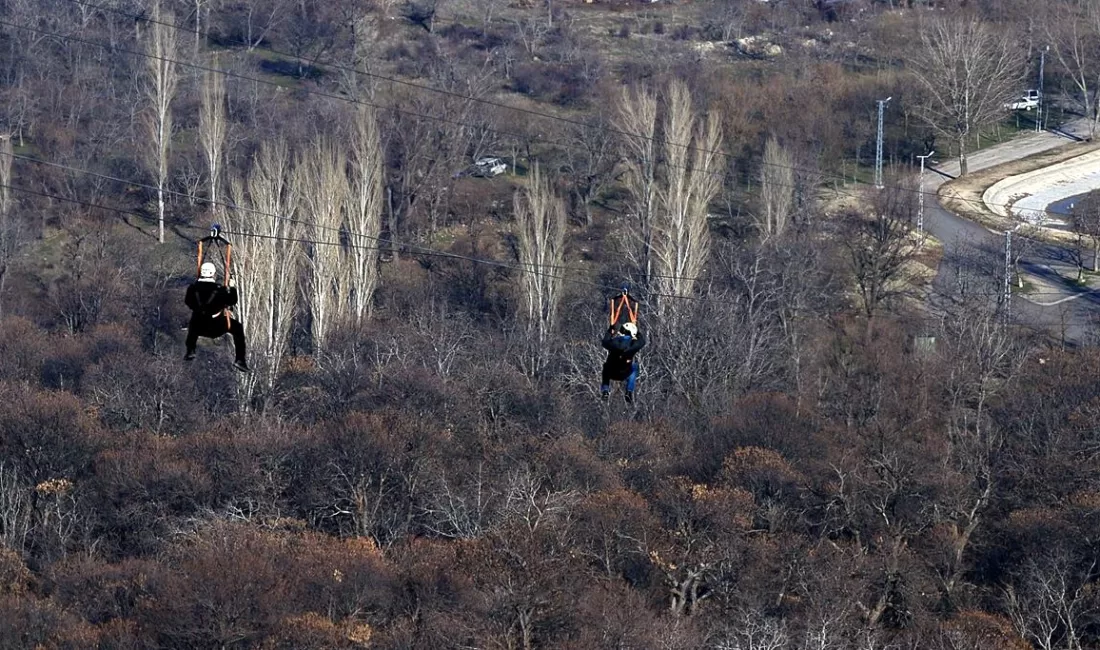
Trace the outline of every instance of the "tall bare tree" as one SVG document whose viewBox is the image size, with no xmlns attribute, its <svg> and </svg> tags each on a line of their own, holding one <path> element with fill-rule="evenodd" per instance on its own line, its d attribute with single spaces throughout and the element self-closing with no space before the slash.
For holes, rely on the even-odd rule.
<svg viewBox="0 0 1100 650">
<path fill-rule="evenodd" d="M 571 207 L 574 218 L 583 217 L 580 221 L 586 226 L 592 226 L 592 205 L 602 190 L 610 181 L 615 162 L 615 135 L 610 132 L 607 118 L 601 114 L 591 122 L 573 126 L 568 130 L 569 146 L 567 153 L 566 169 L 571 181 Z"/>
<path fill-rule="evenodd" d="M 168 166 L 173 128 L 171 106 L 178 85 L 179 75 L 176 65 L 179 51 L 178 34 L 174 27 L 174 16 L 169 12 L 163 11 L 159 2 L 153 5 L 149 36 L 146 46 L 149 76 L 146 87 L 146 93 L 150 101 L 152 110 L 148 123 L 152 143 L 151 160 L 156 177 L 158 209 L 158 241 L 164 244 L 165 193 L 168 177 Z"/>
<path fill-rule="evenodd" d="M 663 133 L 664 178 L 657 192 L 658 210 L 654 231 L 653 250 L 656 261 L 654 283 L 660 293 L 681 297 L 689 295 L 710 254 L 710 238 L 707 218 L 709 205 L 722 185 L 717 162 L 721 131 L 718 115 L 696 116 L 688 87 L 675 79 L 668 85 Z M 658 302 L 659 311 L 665 311 Z"/>
<path fill-rule="evenodd" d="M 385 201 L 383 193 L 383 156 L 377 123 L 373 109 L 364 104 L 357 108 L 349 169 L 350 199 L 347 209 L 347 227 L 350 245 L 347 252 L 347 277 L 351 311 L 356 323 L 361 324 L 370 317 L 373 297 L 379 278 L 379 247 Z"/>
<path fill-rule="evenodd" d="M 1083 641 L 1086 616 L 1095 609 L 1095 596 L 1091 595 L 1089 574 L 1096 570 L 1095 562 L 1082 562 L 1073 557 L 1071 552 L 1052 543 L 1039 557 L 1028 557 L 1021 568 L 1015 584 L 1005 588 L 1005 599 L 1008 613 L 1017 631 L 1041 650 L 1053 650 L 1064 648 L 1077 650 L 1089 646 Z"/>
<path fill-rule="evenodd" d="M 913 211 L 910 192 L 899 186 L 894 186 L 878 194 L 870 215 L 852 211 L 843 217 L 844 229 L 842 245 L 847 249 L 849 264 L 858 293 L 861 310 L 867 318 L 867 333 L 871 333 L 873 320 L 882 310 L 903 296 L 910 289 L 907 280 L 908 266 L 916 251 L 910 232 Z"/>
<path fill-rule="evenodd" d="M 349 305 L 347 270 L 343 257 L 341 237 L 348 194 L 347 163 L 346 155 L 329 140 L 321 138 L 301 155 L 295 169 L 295 187 L 302 200 L 302 206 L 310 217 L 306 235 L 309 241 L 304 252 L 308 270 L 305 282 L 304 294 L 310 315 L 312 344 L 316 354 L 323 352 L 334 324 L 345 321 Z"/>
<path fill-rule="evenodd" d="M 1094 135 L 1100 118 L 1100 108 L 1096 99 L 1100 86 L 1100 7 L 1095 3 L 1084 3 L 1079 8 L 1064 4 L 1048 7 L 1046 33 L 1054 58 L 1072 82 L 1078 94 L 1078 100 L 1085 116 L 1090 119 L 1089 135 Z"/>
<path fill-rule="evenodd" d="M 564 258 L 564 244 L 566 221 L 564 202 L 555 192 L 536 164 L 533 169 L 529 183 L 514 195 L 514 212 L 516 223 L 517 254 L 521 267 L 521 292 L 528 329 L 534 336 L 539 350 L 544 350 L 550 338 L 560 297 L 561 280 L 559 268 Z M 541 367 L 542 363 L 536 363 L 535 371 Z"/>
<path fill-rule="evenodd" d="M 1011 36 L 1002 30 L 998 31 L 973 17 L 951 16 L 933 19 L 922 26 L 921 39 L 923 47 L 913 62 L 914 76 L 928 97 L 921 105 L 921 115 L 935 131 L 953 140 L 958 148 L 961 176 L 967 173 L 967 139 L 983 127 L 1000 119 L 1004 114 L 1004 104 L 1017 92 L 1023 70 L 1020 51 Z"/>
<path fill-rule="evenodd" d="M 291 184 L 291 161 L 285 142 L 279 140 L 262 146 L 247 177 L 233 179 L 229 187 L 233 206 L 224 214 L 228 230 L 254 235 L 240 239 L 234 248 L 234 269 L 239 295 L 238 315 L 248 328 L 253 373 L 240 376 L 244 386 L 244 403 L 249 403 L 257 385 L 268 395 L 276 381 L 287 347 L 297 300 L 297 273 L 300 263 L 298 227 L 293 219 L 299 199 Z"/>
<path fill-rule="evenodd" d="M 13 175 L 13 167 L 14 155 L 12 138 L 10 134 L 0 135 L 0 317 L 3 317 L 3 293 L 5 288 L 9 265 L 14 251 L 15 238 L 11 215 L 12 207 L 11 186 Z"/>
<path fill-rule="evenodd" d="M 200 138 L 207 164 L 209 177 L 209 198 L 212 205 L 216 207 L 220 197 L 219 190 L 227 129 L 225 76 L 215 71 L 204 71 L 201 89 Z M 216 69 L 219 63 L 216 56 L 212 62 L 212 67 Z"/>
<path fill-rule="evenodd" d="M 623 161 L 625 168 L 625 184 L 632 197 L 630 211 L 636 223 L 636 232 L 639 239 L 639 258 L 635 262 L 644 279 L 652 276 L 652 256 L 654 221 L 657 203 L 657 160 L 656 134 L 658 105 L 656 94 L 645 87 L 632 89 L 623 88 L 613 119 L 614 128 L 623 134 Z"/>
<path fill-rule="evenodd" d="M 1093 190 L 1083 197 L 1073 206 L 1070 219 L 1073 230 L 1080 235 L 1088 237 L 1093 243 L 1093 271 L 1100 269 L 1100 191 Z"/>
<path fill-rule="evenodd" d="M 793 157 L 778 141 L 773 134 L 766 141 L 760 173 L 761 184 L 759 213 L 756 225 L 765 239 L 773 235 L 781 235 L 786 228 L 794 208 L 794 197 L 795 183 Z"/>
</svg>

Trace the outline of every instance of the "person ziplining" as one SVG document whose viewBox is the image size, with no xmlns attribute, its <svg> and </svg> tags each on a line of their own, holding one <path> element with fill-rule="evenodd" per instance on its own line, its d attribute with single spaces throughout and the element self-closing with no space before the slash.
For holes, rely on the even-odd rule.
<svg viewBox="0 0 1100 650">
<path fill-rule="evenodd" d="M 230 309 L 238 303 L 238 295 L 230 274 L 231 246 L 220 234 L 219 226 L 214 225 L 209 235 L 198 242 L 198 279 L 188 287 L 185 297 L 185 303 L 192 311 L 187 333 L 185 361 L 194 360 L 198 337 L 216 339 L 228 333 L 232 336 L 235 350 L 234 367 L 243 372 L 249 371 L 246 359 L 246 344 L 243 323 L 232 317 Z M 220 245 L 225 247 L 225 268 L 222 285 L 217 283 L 217 266 L 211 262 L 204 261 L 204 244 Z"/>
<path fill-rule="evenodd" d="M 624 382 L 626 403 L 633 403 L 639 368 L 635 356 L 646 344 L 646 338 L 637 325 L 638 313 L 638 304 L 624 287 L 621 294 L 610 300 L 610 325 L 601 342 L 608 354 L 602 368 L 600 392 L 603 400 L 609 400 L 612 381 Z"/>
</svg>

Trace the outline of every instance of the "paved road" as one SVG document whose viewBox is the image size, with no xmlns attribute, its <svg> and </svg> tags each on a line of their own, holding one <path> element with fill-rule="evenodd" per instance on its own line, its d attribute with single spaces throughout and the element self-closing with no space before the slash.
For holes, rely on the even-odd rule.
<svg viewBox="0 0 1100 650">
<path fill-rule="evenodd" d="M 1075 266 L 1073 255 L 1063 247 L 1030 243 L 1020 261 L 1021 270 L 1043 285 L 1042 292 L 1024 300 L 1017 296 L 1012 305 L 1015 317 L 1024 324 L 1045 330 L 1057 339 L 1076 344 L 1089 342 L 1092 320 L 1100 318 L 1100 292 L 1067 288 L 1059 271 Z M 937 200 L 926 203 L 925 224 L 928 231 L 944 244 L 944 256 L 933 284 L 941 307 L 943 301 L 965 290 L 988 293 L 998 292 L 997 270 L 1004 266 L 1004 235 L 971 221 L 961 218 L 942 207 Z M 1063 127 L 1065 133 L 1043 132 L 1017 138 L 980 151 L 969 157 L 967 166 L 973 171 L 1033 155 L 1073 141 L 1073 136 L 1082 137 L 1088 133 L 1088 120 L 1077 120 Z M 956 177 L 959 169 L 958 160 L 952 160 L 936 166 L 926 181 L 925 191 L 934 192 L 950 177 Z M 968 277 L 982 274 L 983 270 L 987 281 L 977 286 Z M 976 275 L 966 273 L 976 265 L 985 265 Z"/>
</svg>

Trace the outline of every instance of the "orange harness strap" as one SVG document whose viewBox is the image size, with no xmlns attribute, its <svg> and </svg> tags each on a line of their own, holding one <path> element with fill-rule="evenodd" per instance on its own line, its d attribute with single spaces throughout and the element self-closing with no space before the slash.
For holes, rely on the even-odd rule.
<svg viewBox="0 0 1100 650">
<path fill-rule="evenodd" d="M 636 323 L 638 314 L 636 309 L 631 305 L 629 296 L 624 293 L 620 298 L 620 302 L 616 306 L 616 298 L 610 299 L 610 325 L 614 326 L 617 322 L 624 306 L 626 307 L 629 322 Z"/>
<path fill-rule="evenodd" d="M 220 241 L 225 243 L 226 252 L 225 255 L 225 268 L 223 281 L 223 285 L 227 290 L 230 288 L 231 266 L 231 253 L 232 247 L 225 239 L 220 236 L 220 229 L 216 224 L 212 230 L 211 236 L 206 238 L 215 242 Z M 204 251 L 203 238 L 198 241 L 197 264 L 196 277 L 201 277 L 201 269 L 204 259 Z M 228 308 L 223 310 L 225 316 L 227 331 L 231 328 L 231 316 Z"/>
<path fill-rule="evenodd" d="M 227 291 L 230 289 L 230 279 L 231 245 L 226 243 L 225 271 L 223 284 Z M 227 329 L 227 333 L 231 327 L 231 318 L 228 308 L 224 310 Z"/>
</svg>

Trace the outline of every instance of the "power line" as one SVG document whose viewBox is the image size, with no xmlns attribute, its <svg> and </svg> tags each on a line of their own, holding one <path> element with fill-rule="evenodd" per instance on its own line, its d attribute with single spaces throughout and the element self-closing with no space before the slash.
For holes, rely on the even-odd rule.
<svg viewBox="0 0 1100 650">
<path fill-rule="evenodd" d="M 320 229 L 340 232 L 339 228 L 320 226 L 310 222 L 281 215 L 273 214 L 222 200 L 213 200 L 193 194 L 173 190 L 165 188 L 163 193 L 193 202 L 197 202 L 234 209 L 310 226 Z M 149 190 L 159 190 L 156 186 L 131 179 L 122 178 L 60 163 L 10 152 L 9 157 L 31 163 L 56 168 Z M 951 198 L 973 206 L 981 206 L 1010 208 L 1013 204 L 988 202 L 957 196 Z M 919 195 L 939 196 L 934 192 L 916 191 Z M 796 189 L 793 185 L 777 184 L 781 187 Z M 650 277 L 663 277 L 678 278 L 682 276 L 670 276 L 654 275 Z M 1018 236 L 1037 241 L 1033 238 L 1017 233 Z M 554 266 L 579 270 L 579 267 Z M 902 186 L 893 186 L 900 190 L 909 189 Z M 382 241 L 389 241 L 384 238 L 370 237 Z M 405 247 L 416 247 L 412 244 L 405 243 Z M 846 193 L 851 197 L 855 194 Z M 6 155 L 3 151 L 0 155 Z"/>
<path fill-rule="evenodd" d="M 222 74 L 260 83 L 278 86 L 275 82 L 267 81 L 260 79 L 223 70 L 219 70 L 205 66 L 159 57 L 142 52 L 118 48 L 110 44 L 106 44 L 39 29 L 32 27 L 20 25 L 0 20 L 0 25 L 6 25 L 18 29 L 24 29 L 38 33 L 63 39 L 106 48 L 112 51 L 117 51 L 151 59 L 160 60 L 176 63 L 185 66 L 216 73 Z M 304 90 L 308 93 L 352 103 L 367 105 L 377 108 L 385 108 L 373 103 L 323 92 L 311 90 Z M 433 119 L 462 126 L 468 127 L 473 125 L 459 121 L 411 112 L 398 109 L 392 109 L 404 113 L 427 119 Z M 816 172 L 812 172 L 824 178 L 831 178 L 835 180 L 843 180 L 846 184 L 849 180 L 841 176 L 826 173 Z M 921 189 L 914 190 L 898 186 L 894 186 L 898 189 L 909 192 L 915 191 L 921 193 L 925 193 Z M 788 166 L 777 165 L 777 166 L 796 171 L 809 171 L 800 168 Z M 564 147 L 568 147 L 568 145 L 543 139 L 542 141 Z M 959 197 L 964 203 L 979 205 L 975 200 L 962 199 Z M 115 179 L 111 179 L 119 182 L 130 183 L 136 185 L 140 184 L 122 179 Z M 56 163 L 49 163 L 25 157 L 28 160 L 48 164 L 59 165 Z M 97 6 L 75 0 L 68 1 L 95 7 Z M 645 137 L 638 134 L 631 134 L 624 132 L 620 132 L 629 136 L 636 137 Z M 175 29 L 180 29 L 178 26 L 165 23 L 160 23 Z M 487 129 L 495 132 L 505 134 L 504 132 L 493 129 Z M 142 17 L 130 16 L 132 17 L 155 22 Z M 278 218 L 289 219 L 286 217 L 279 217 L 276 215 L 269 215 Z M 655 276 L 652 277 L 680 277 L 678 276 Z M 198 198 L 190 195 L 185 195 L 192 199 Z M 856 178 L 855 183 L 864 183 Z M 439 90 L 428 87 L 424 88 L 431 90 Z M 467 97 L 455 94 L 457 96 L 469 99 Z M 409 248 L 415 245 L 406 244 Z M 95 172 L 84 172 L 94 174 Z M 100 177 L 110 178 L 102 175 Z M 692 278 L 693 281 L 699 278 Z M 74 170 L 75 171 L 83 171 L 85 170 Z"/>
<path fill-rule="evenodd" d="M 153 218 L 139 212 L 67 197 L 55 194 L 12 185 L 0 184 L 0 187 L 19 192 L 136 217 L 151 223 Z M 244 232 L 224 231 L 226 234 L 244 238 L 271 239 L 305 244 L 335 246 L 368 250 L 387 250 L 382 247 L 306 238 L 294 238 Z M 414 254 L 426 256 L 436 256 L 509 269 L 525 271 L 520 267 L 501 261 L 474 257 L 430 249 L 426 249 Z M 537 275 L 558 279 L 563 282 L 592 287 L 611 292 L 618 292 L 621 288 L 538 271 L 531 271 Z M 1051 325 L 1096 325 L 1100 319 L 1087 317 L 1080 319 L 1061 319 L 1055 314 L 1048 318 L 1040 318 L 1040 324 Z M 649 296 L 696 301 L 708 299 L 704 297 L 688 296 L 650 292 Z M 892 320 L 941 322 L 943 316 L 919 316 L 897 317 Z M 998 296 L 1001 292 L 971 292 L 971 296 Z M 1061 292 L 1033 292 L 1027 295 L 1065 295 Z M 206 231 L 195 226 L 183 225 L 186 229 Z M 875 317 L 881 319 L 883 314 Z"/>
<path fill-rule="evenodd" d="M 460 99 L 517 111 L 549 119 L 587 127 L 593 126 L 581 121 L 514 106 L 366 71 L 355 67 L 325 62 L 315 58 L 301 56 L 268 48 L 273 53 L 300 59 L 322 67 L 335 68 Z M 118 47 L 109 43 L 98 42 L 0 20 L 0 24 L 45 35 L 104 48 L 109 50 L 165 62 L 281 88 L 279 83 L 232 72 Z M 494 127 L 485 127 L 443 117 L 428 115 L 317 90 L 301 88 L 302 92 L 340 101 L 369 106 L 381 110 L 390 110 L 403 114 L 469 128 L 483 128 L 487 131 L 523 140 L 529 136 L 501 130 Z M 831 181 L 864 185 L 875 185 L 856 178 L 850 179 L 842 174 L 775 163 L 761 160 L 760 165 L 799 172 Z M 119 15 L 134 20 L 165 26 L 177 31 L 189 31 L 177 24 L 170 23 L 81 0 L 65 0 L 71 3 Z M 719 150 L 711 150 L 673 142 L 651 136 L 605 127 L 607 131 L 628 137 L 677 146 L 734 159 L 735 155 Z M 536 136 L 530 140 L 558 146 L 569 151 L 573 145 Z M 914 192 L 928 194 L 922 190 L 893 185 L 893 189 L 910 193 Z M 717 177 L 725 178 L 725 172 L 708 172 Z M 669 165 L 673 168 L 686 169 L 686 167 Z"/>
<path fill-rule="evenodd" d="M 485 258 L 481 258 L 423 247 L 414 247 L 410 254 L 418 256 L 433 256 L 508 269 L 560 280 L 568 283 L 593 287 L 609 292 L 619 292 L 622 286 L 614 286 L 572 278 L 562 275 L 527 268 L 523 265 Z M 390 248 L 384 247 L 308 238 L 298 238 L 227 230 L 222 233 L 245 238 L 269 239 L 322 246 L 337 246 L 345 248 L 382 251 Z M 148 222 L 153 222 L 152 217 L 136 211 L 98 204 L 54 194 L 11 185 L 0 184 L 0 186 L 11 190 L 113 212 L 137 217 Z M 700 300 L 696 297 L 654 292 L 647 292 L 646 296 L 693 300 Z M 194 226 L 186 225 L 185 228 L 201 231 L 205 230 Z"/>
<path fill-rule="evenodd" d="M 386 250 L 398 247 L 415 255 L 451 258 L 527 272 L 529 267 L 537 267 L 529 271 L 538 275 L 592 286 L 611 291 L 620 289 L 600 284 L 568 279 L 563 276 L 538 270 L 548 268 L 556 272 L 567 271 L 587 273 L 589 269 L 568 265 L 540 265 L 518 262 L 512 263 L 460 255 L 449 251 L 442 251 L 388 238 L 352 233 L 353 235 L 384 243 L 386 247 L 355 245 L 351 247 L 376 250 Z M 171 195 L 193 201 L 208 203 L 288 222 L 300 224 L 319 230 L 334 232 L 339 236 L 345 233 L 344 229 L 328 226 L 322 226 L 312 222 L 238 205 L 224 201 L 215 201 L 187 193 L 170 190 L 165 191 Z M 52 167 L 151 190 L 156 190 L 155 186 L 63 164 L 11 153 L 11 157 L 28 162 Z M 308 239 L 284 238 L 288 241 L 321 245 L 344 245 L 337 242 Z M 152 220 L 147 215 L 129 210 L 118 210 L 104 206 L 93 206 L 136 216 L 146 220 Z M 660 274 L 650 274 L 650 278 L 689 279 L 678 275 Z M 647 295 L 685 299 L 694 297 L 651 292 Z M 273 238 L 269 236 L 253 233 L 232 233 L 241 236 L 259 238 Z M 1052 295 L 1061 296 L 1065 292 L 1030 292 L 1032 296 Z M 690 278 L 692 282 L 702 280 L 702 276 Z M 186 226 L 191 229 L 202 230 L 194 226 Z M 47 194 L 37 193 L 42 196 L 55 197 Z M 1024 239 L 1034 240 L 1021 235 Z"/>
<path fill-rule="evenodd" d="M 274 54 L 297 59 L 319 68 L 331 68 L 442 95 L 504 109 L 587 128 L 594 125 L 587 122 L 521 107 L 513 106 L 481 97 L 477 97 L 368 71 L 355 67 L 274 49 L 268 46 L 266 50 Z M 622 130 L 609 125 L 603 126 L 603 130 L 619 135 L 646 140 L 658 144 L 665 144 L 734 159 L 732 154 L 719 150 L 712 150 Z M 65 0 L 68 2 L 119 15 L 132 20 L 165 26 L 177 31 L 190 31 L 178 24 L 159 21 L 141 14 L 132 14 L 123 10 L 96 4 L 82 0 Z M 760 161 L 762 165 L 814 174 L 821 173 L 818 171 Z"/>
<path fill-rule="evenodd" d="M 483 104 L 584 127 L 593 127 L 591 123 L 524 108 L 397 78 L 375 73 L 355 67 L 325 61 L 315 58 L 269 48 L 265 48 L 274 54 L 298 59 L 318 68 L 332 68 L 459 99 Z M 155 59 L 277 86 L 276 82 L 268 82 L 233 73 L 135 51 L 123 50 L 110 45 L 78 39 L 62 34 L 51 34 L 35 28 L 12 25 L 61 38 L 67 38 L 88 44 L 111 48 L 128 54 Z M 627 137 L 694 150 L 735 160 L 734 155 L 721 150 L 713 150 L 675 142 L 653 136 L 625 131 L 609 125 L 602 125 L 603 130 Z M 177 31 L 190 31 L 180 25 L 152 19 L 142 14 L 133 14 L 120 10 L 80 0 L 65 0 L 72 3 L 116 14 L 132 20 L 165 26 Z M 305 93 L 356 103 L 360 103 L 384 110 L 392 110 L 410 115 L 469 127 L 474 125 L 379 105 L 361 100 L 302 88 Z M 842 175 L 761 160 L 760 166 L 784 169 L 846 182 L 847 178 Z M 536 136 L 533 140 L 569 149 L 571 145 Z M 520 139 L 526 136 L 486 127 L 488 131 Z M 851 179 L 858 183 L 866 183 L 857 179 Z"/>
<path fill-rule="evenodd" d="M 212 200 L 188 193 L 165 189 L 166 194 L 195 202 L 200 202 L 259 215 L 282 221 L 304 225 L 319 230 L 343 234 L 345 230 L 337 227 L 319 225 L 313 222 L 268 212 L 224 201 Z M 15 159 L 88 175 L 102 179 L 151 190 L 158 190 L 155 186 L 128 179 L 121 178 L 63 164 L 12 153 L 7 155 Z M 386 243 L 390 247 L 399 247 L 417 254 L 444 256 L 458 256 L 448 251 L 440 251 L 407 242 L 353 232 L 352 235 Z M 565 270 L 588 271 L 578 266 L 527 264 L 517 262 L 513 267 L 536 266 Z M 123 212 L 149 220 L 147 215 L 131 211 Z M 668 276 L 655 274 L 650 277 L 679 278 L 683 276 Z M 112 209 L 105 206 L 96 206 L 106 209 Z M 378 250 L 389 250 L 380 246 Z"/>
<path fill-rule="evenodd" d="M 42 35 L 85 44 L 106 49 L 110 51 L 176 64 L 187 67 L 278 88 L 283 88 L 277 82 L 179 60 L 161 57 L 144 52 L 117 47 L 110 43 L 99 42 L 82 38 L 0 20 L 0 25 L 33 32 Z M 522 139 L 528 136 L 505 131 L 492 127 L 484 127 L 444 117 L 435 116 L 378 104 L 323 91 L 301 88 L 304 93 L 359 105 L 369 106 L 383 111 L 388 110 L 418 118 L 431 120 L 468 128 L 483 128 L 487 131 L 515 138 Z M 857 178 L 850 179 L 835 173 L 783 165 L 761 161 L 762 165 L 770 165 L 777 168 L 800 172 L 819 177 L 824 180 L 862 185 L 873 185 Z M 571 149 L 573 145 L 537 136 L 530 140 L 560 147 L 567 150 Z M 894 190 L 910 193 L 922 191 L 898 185 L 891 185 Z M 642 138 L 658 142 L 662 141 L 644 135 L 627 133 L 628 136 Z M 727 176 L 725 170 L 707 173 L 723 179 Z M 733 155 L 718 151 L 712 152 L 732 159 Z M 688 168 L 669 164 L 671 168 L 686 169 Z M 179 29 L 171 24 L 165 25 Z"/>
</svg>

